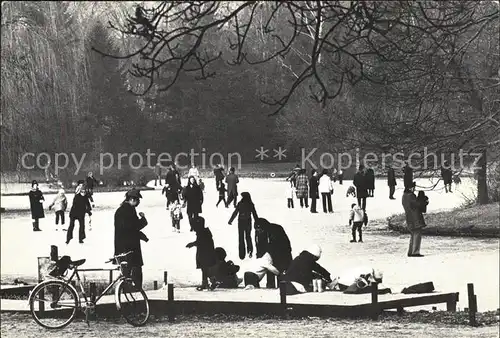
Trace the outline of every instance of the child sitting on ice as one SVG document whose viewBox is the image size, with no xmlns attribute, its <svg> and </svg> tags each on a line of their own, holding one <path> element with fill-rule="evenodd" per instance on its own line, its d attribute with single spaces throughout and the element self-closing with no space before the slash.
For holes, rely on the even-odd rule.
<svg viewBox="0 0 500 338">
<path fill-rule="evenodd" d="M 225 260 L 227 256 L 226 251 L 220 247 L 216 247 L 215 250 L 215 260 L 216 262 L 214 266 L 210 268 L 210 275 L 211 289 L 217 288 L 237 288 L 240 283 L 241 283 L 242 279 L 239 279 L 236 274 L 240 270 L 239 266 L 234 264 L 231 260 L 227 261 Z"/>
<path fill-rule="evenodd" d="M 264 276 L 269 271 L 275 275 L 279 275 L 279 272 L 273 264 L 273 261 L 270 254 L 267 251 L 262 257 L 255 260 L 249 270 L 244 273 L 244 282 L 246 290 L 260 287 L 260 282 Z"/>
</svg>

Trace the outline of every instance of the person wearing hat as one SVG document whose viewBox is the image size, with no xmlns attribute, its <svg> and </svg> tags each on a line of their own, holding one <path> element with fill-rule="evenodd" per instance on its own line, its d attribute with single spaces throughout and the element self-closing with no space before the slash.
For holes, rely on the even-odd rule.
<svg viewBox="0 0 500 338">
<path fill-rule="evenodd" d="M 416 185 L 414 181 L 411 187 L 405 189 L 402 199 L 402 204 L 405 211 L 407 227 L 411 235 L 410 240 L 408 252 L 408 257 L 423 257 L 420 253 L 422 230 L 426 225 L 422 212 L 422 207 L 419 202 L 414 192 Z"/>
<path fill-rule="evenodd" d="M 42 193 L 39 189 L 37 180 L 33 180 L 31 185 L 31 189 L 29 193 L 30 207 L 33 223 L 33 231 L 42 231 L 39 227 L 39 219 L 44 218 L 44 214 L 43 205 L 44 198 Z"/>
<path fill-rule="evenodd" d="M 137 287 L 142 287 L 143 276 L 142 273 L 143 260 L 141 248 L 141 240 L 146 242 L 149 240 L 141 230 L 148 224 L 144 214 L 140 211 L 137 215 L 136 208 L 140 203 L 142 196 L 139 190 L 134 188 L 126 193 L 125 199 L 115 213 L 114 220 L 115 233 L 114 238 L 115 256 L 121 254 L 131 251 L 133 252 L 125 257 L 131 272 L 131 276 Z"/>
<path fill-rule="evenodd" d="M 317 262 L 321 256 L 322 249 L 318 245 L 314 245 L 309 248 L 301 252 L 291 263 L 283 276 L 282 280 L 286 282 L 286 294 L 291 295 L 313 291 L 312 282 L 313 284 L 313 279 L 322 279 L 327 283 L 331 283 L 330 273 L 320 265 Z"/>
</svg>

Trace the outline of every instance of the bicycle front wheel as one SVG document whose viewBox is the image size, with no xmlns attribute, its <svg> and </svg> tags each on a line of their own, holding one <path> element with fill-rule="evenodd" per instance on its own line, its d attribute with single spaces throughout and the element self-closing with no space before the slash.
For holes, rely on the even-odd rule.
<svg viewBox="0 0 500 338">
<path fill-rule="evenodd" d="M 29 300 L 30 311 L 35 322 L 45 328 L 50 329 L 59 329 L 64 327 L 71 323 L 75 318 L 79 300 L 77 294 L 71 286 L 62 281 L 56 280 L 43 282 L 36 286 L 31 293 Z"/>
<path fill-rule="evenodd" d="M 147 296 L 143 289 L 135 286 L 131 280 L 125 279 L 121 282 L 120 282 L 116 289 L 115 297 L 117 309 L 128 323 L 134 326 L 142 326 L 146 324 L 150 315 L 150 310 Z"/>
</svg>

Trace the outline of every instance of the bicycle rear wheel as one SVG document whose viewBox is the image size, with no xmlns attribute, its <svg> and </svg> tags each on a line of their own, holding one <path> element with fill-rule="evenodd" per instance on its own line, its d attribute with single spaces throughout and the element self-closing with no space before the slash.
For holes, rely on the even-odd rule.
<svg viewBox="0 0 500 338">
<path fill-rule="evenodd" d="M 33 290 L 30 295 L 29 300 L 30 311 L 35 322 L 45 328 L 50 329 L 59 329 L 65 327 L 75 319 L 79 301 L 78 296 L 72 287 L 63 281 L 54 280 L 40 283 Z"/>
<path fill-rule="evenodd" d="M 121 282 L 120 282 L 116 289 L 115 297 L 117 309 L 128 323 L 134 326 L 142 326 L 146 324 L 150 315 L 150 310 L 147 296 L 143 289 L 135 286 L 131 280 L 125 279 Z"/>
</svg>

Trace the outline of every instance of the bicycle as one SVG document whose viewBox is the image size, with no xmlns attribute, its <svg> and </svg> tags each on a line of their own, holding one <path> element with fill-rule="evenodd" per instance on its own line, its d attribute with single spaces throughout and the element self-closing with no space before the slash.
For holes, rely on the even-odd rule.
<svg viewBox="0 0 500 338">
<path fill-rule="evenodd" d="M 36 323 L 47 329 L 60 329 L 70 324 L 75 318 L 79 309 L 84 312 L 86 321 L 89 326 L 89 315 L 95 312 L 95 304 L 116 284 L 114 297 L 117 309 L 127 322 L 134 326 L 142 326 L 146 324 L 150 315 L 150 310 L 147 296 L 141 286 L 137 287 L 129 276 L 128 265 L 124 258 L 133 251 L 117 255 L 105 262 L 112 262 L 119 266 L 115 269 L 120 271 L 120 275 L 112 282 L 106 288 L 95 300 L 88 299 L 78 272 L 78 267 L 85 263 L 85 259 L 73 261 L 66 255 L 56 263 L 56 271 L 58 266 L 60 270 L 49 274 L 55 279 L 48 279 L 38 284 L 31 292 L 28 300 L 32 316 Z M 71 283 L 75 275 L 84 300 L 81 300 L 75 287 Z M 69 279 L 65 278 L 69 270 L 74 270 Z"/>
</svg>

